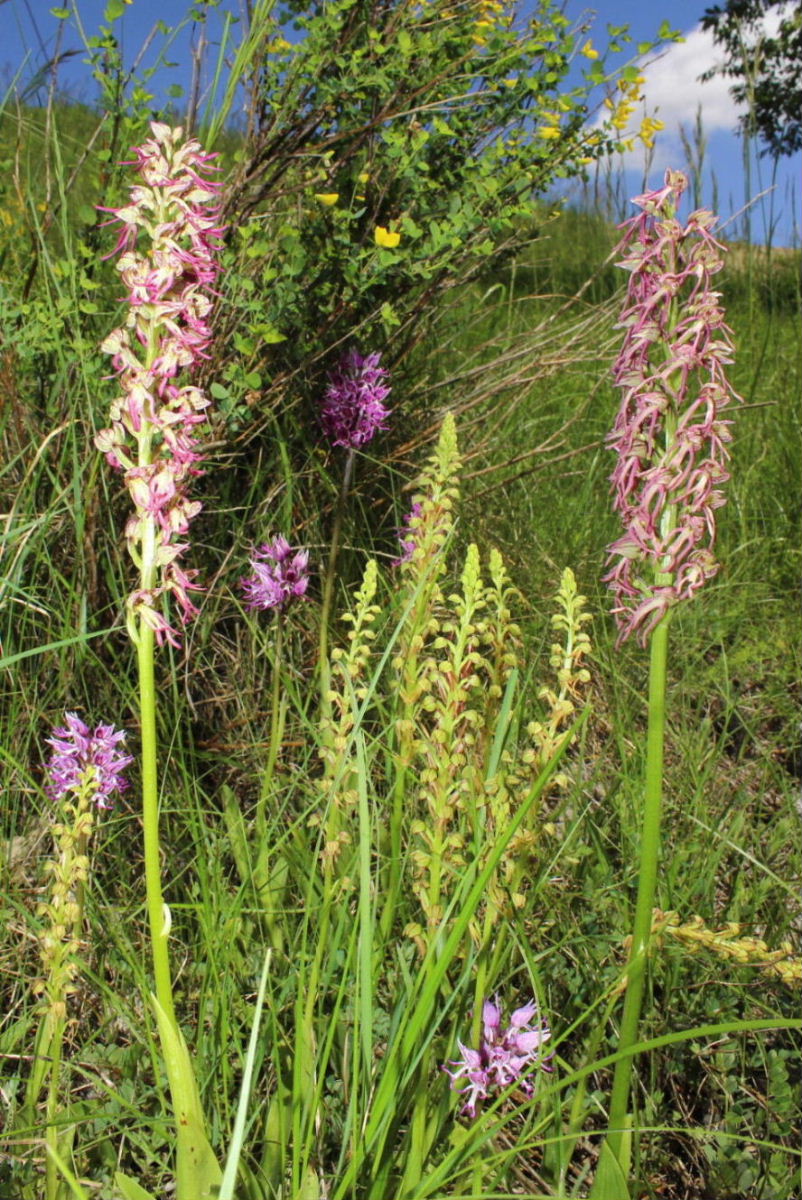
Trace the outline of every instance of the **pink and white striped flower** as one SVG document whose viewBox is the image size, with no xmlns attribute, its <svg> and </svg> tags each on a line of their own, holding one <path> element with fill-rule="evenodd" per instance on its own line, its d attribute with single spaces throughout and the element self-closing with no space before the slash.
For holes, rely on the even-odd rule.
<svg viewBox="0 0 802 1200">
<path fill-rule="evenodd" d="M 182 624 L 197 612 L 190 598 L 196 572 L 181 569 L 176 561 L 189 544 L 181 541 L 202 505 L 188 498 L 189 484 L 200 473 L 197 428 L 205 422 L 209 401 L 200 389 L 181 380 L 181 375 L 205 356 L 211 339 L 210 317 L 219 269 L 218 254 L 224 230 L 220 223 L 219 184 L 213 177 L 215 155 L 204 153 L 196 139 L 183 139 L 183 130 L 153 121 L 150 138 L 132 152 L 140 182 L 131 188 L 129 204 L 110 211 L 121 227 L 114 253 L 121 252 L 116 267 L 127 289 L 128 312 L 124 325 L 108 335 L 101 346 L 111 357 L 121 391 L 111 404 L 110 426 L 97 435 L 96 444 L 113 467 L 122 472 L 136 511 L 125 528 L 129 549 L 141 572 L 140 586 L 129 595 L 129 627 L 134 637 L 138 618 L 155 631 L 157 641 L 180 645 L 177 631 L 162 609 L 162 597 L 173 596 Z"/>
</svg>

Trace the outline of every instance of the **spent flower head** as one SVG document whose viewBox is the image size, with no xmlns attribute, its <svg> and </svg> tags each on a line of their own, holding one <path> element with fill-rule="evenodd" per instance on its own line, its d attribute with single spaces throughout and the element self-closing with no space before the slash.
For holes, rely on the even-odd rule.
<svg viewBox="0 0 802 1200">
<path fill-rule="evenodd" d="M 546 1071 L 551 1070 L 542 1052 L 543 1045 L 551 1036 L 546 1020 L 538 1019 L 538 1007 L 534 1001 L 514 1011 L 506 1028 L 502 1027 L 502 1011 L 497 1003 L 486 1001 L 483 1006 L 482 1019 L 483 1031 L 479 1049 L 475 1050 L 458 1042 L 462 1057 L 450 1063 L 456 1070 L 442 1069 L 452 1078 L 452 1088 L 465 1096 L 461 1111 L 472 1118 L 476 1116 L 478 1103 L 516 1084 L 527 1097 L 535 1092 L 530 1068 L 537 1066 Z"/>
<path fill-rule="evenodd" d="M 47 791 L 52 799 L 60 800 L 72 795 L 76 797 L 90 790 L 97 807 L 109 808 L 109 798 L 115 792 L 121 792 L 128 786 L 122 772 L 134 760 L 121 749 L 127 735 L 110 725 L 98 725 L 93 731 L 74 713 L 68 711 L 65 715 L 65 726 L 54 728 L 52 737 L 46 740 L 54 751 L 47 765 L 49 780 Z"/>
<path fill-rule="evenodd" d="M 241 581 L 248 608 L 263 610 L 274 608 L 284 610 L 294 599 L 303 597 L 306 593 L 309 581 L 308 564 L 308 550 L 294 550 L 283 536 L 279 535 L 272 542 L 266 543 L 254 551 L 250 561 L 252 573 Z"/>
<path fill-rule="evenodd" d="M 684 225 L 676 216 L 677 205 L 688 184 L 682 172 L 668 170 L 663 188 L 634 198 L 641 211 L 626 224 L 621 248 L 626 253 L 621 265 L 630 272 L 627 301 L 619 323 L 626 335 L 613 374 L 623 398 L 609 442 L 618 456 L 612 479 L 615 506 L 624 524 L 624 534 L 608 548 L 613 566 L 605 577 L 614 593 L 620 643 L 635 632 L 642 642 L 677 601 L 690 597 L 719 570 L 712 551 L 716 529 L 715 510 L 725 503 L 730 422 L 721 415 L 735 397 L 724 372 L 734 357 L 730 331 L 725 322 L 719 294 L 711 288 L 711 279 L 723 267 L 722 247 L 713 236 L 714 215 L 704 209 L 691 213 Z"/>
<path fill-rule="evenodd" d="M 197 612 L 189 596 L 196 572 L 182 570 L 177 561 L 187 546 L 184 536 L 202 504 L 188 498 L 189 483 L 198 474 L 197 428 L 205 421 L 209 401 L 199 388 L 180 381 L 180 376 L 205 356 L 211 337 L 210 319 L 219 267 L 218 255 L 223 229 L 220 223 L 219 183 L 210 177 L 216 156 L 204 153 L 196 139 L 183 140 L 183 129 L 152 121 L 150 138 L 132 152 L 140 181 L 131 188 L 129 204 L 109 211 L 121 227 L 115 251 L 122 251 L 116 267 L 126 287 L 128 311 L 124 324 L 106 337 L 101 347 L 111 356 L 120 391 L 110 407 L 111 425 L 99 433 L 95 442 L 112 466 L 123 473 L 135 510 L 125 529 L 129 549 L 141 572 L 140 587 L 129 596 L 129 627 L 135 636 L 135 617 L 153 628 L 159 643 L 179 644 L 177 633 L 161 610 L 161 597 L 172 594 L 183 623 Z"/>
<path fill-rule="evenodd" d="M 364 356 L 351 349 L 329 375 L 321 411 L 321 421 L 324 433 L 332 445 L 355 449 L 369 442 L 378 430 L 385 430 L 389 411 L 383 404 L 391 390 L 386 382 L 388 371 L 380 365 L 380 352 L 375 352 Z"/>
</svg>

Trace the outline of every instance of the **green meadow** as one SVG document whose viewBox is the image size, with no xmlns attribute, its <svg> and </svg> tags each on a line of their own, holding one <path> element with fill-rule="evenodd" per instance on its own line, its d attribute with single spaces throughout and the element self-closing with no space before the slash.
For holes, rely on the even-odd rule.
<svg viewBox="0 0 802 1200">
<path fill-rule="evenodd" d="M 626 278 L 609 217 L 552 201 L 557 181 L 593 170 L 622 144 L 614 123 L 588 143 L 583 104 L 604 82 L 619 105 L 637 88 L 633 46 L 587 58 L 586 90 L 568 88 L 566 72 L 587 41 L 547 2 L 522 34 L 496 5 L 339 3 L 295 10 L 299 41 L 289 45 L 265 2 L 209 61 L 214 88 L 158 106 L 151 77 L 123 71 L 115 3 L 86 47 L 100 100 L 88 106 L 53 90 L 42 108 L 6 96 L 0 115 L 0 746 L 4 781 L 0 823 L 0 1197 L 11 1199 L 409 1200 L 514 1197 L 683 1200 L 792 1200 L 800 1195 L 800 619 L 800 250 L 725 242 L 724 267 L 714 278 L 733 337 L 730 472 L 716 516 L 716 575 L 670 611 L 657 872 L 635 1040 L 620 1041 L 644 835 L 644 779 L 654 779 L 649 646 L 617 638 L 606 550 L 622 533 L 609 488 Z M 114 251 L 135 178 L 130 148 L 188 120 L 201 148 L 216 153 L 220 235 L 204 350 L 169 378 L 207 396 L 189 493 L 203 508 L 179 534 L 198 612 L 186 623 L 129 553 L 132 492 L 94 444 L 125 381 L 100 343 L 136 315 Z M 101 808 L 91 790 L 54 796 L 51 737 L 68 714 L 125 732 L 127 788 Z M 342 448 L 320 422 L 333 372 L 349 350 L 381 355 L 390 416 L 369 441 Z M 280 536 L 309 557 L 307 590 L 270 607 L 247 604 L 255 550 Z M 174 624 L 175 646 L 144 634 L 143 591 Z M 613 1073 L 629 1063 L 624 1124 L 609 1123 Z M 471 1062 L 483 1079 L 468 1110 Z M 147 445 L 166 457 L 164 425 Z M 135 243 L 144 255 L 157 217 Z M 156 690 L 143 690 L 149 652 Z"/>
</svg>

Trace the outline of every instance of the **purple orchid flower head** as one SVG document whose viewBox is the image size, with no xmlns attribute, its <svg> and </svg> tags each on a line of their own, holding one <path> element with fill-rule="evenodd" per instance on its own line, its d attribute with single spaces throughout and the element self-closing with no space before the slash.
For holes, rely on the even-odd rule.
<svg viewBox="0 0 802 1200">
<path fill-rule="evenodd" d="M 71 795 L 77 796 L 90 788 L 97 807 L 110 808 L 109 799 L 114 792 L 121 792 L 128 786 L 122 772 L 134 760 L 120 748 L 127 735 L 110 725 L 99 725 L 92 731 L 74 712 L 66 712 L 65 726 L 54 728 L 52 737 L 46 740 L 54 751 L 47 765 L 49 781 L 46 789 L 52 800 L 62 800 Z"/>
<path fill-rule="evenodd" d="M 727 481 L 731 422 L 721 415 L 735 396 L 724 371 L 733 359 L 731 332 L 725 322 L 719 293 L 712 289 L 711 279 L 723 266 L 722 248 L 711 232 L 715 219 L 707 210 L 695 210 L 683 224 L 675 214 L 688 180 L 681 172 L 668 170 L 663 188 L 634 198 L 641 211 L 627 223 L 620 249 L 626 253 L 620 265 L 629 271 L 628 296 L 619 324 L 624 330 L 623 345 L 612 373 L 623 397 L 609 441 L 618 458 L 611 477 L 616 507 L 625 531 L 608 549 L 611 568 L 605 577 L 615 596 L 614 611 L 619 627 L 619 644 L 635 632 L 643 643 L 668 611 L 681 600 L 690 598 L 719 570 L 712 551 L 716 529 L 715 510 L 726 502 L 721 486 Z"/>
<path fill-rule="evenodd" d="M 534 1095 L 534 1083 L 531 1077 L 531 1068 L 537 1066 L 546 1071 L 551 1070 L 541 1048 L 551 1035 L 546 1020 L 538 1020 L 538 1007 L 534 1001 L 514 1011 L 507 1027 L 502 1027 L 502 1010 L 497 1002 L 484 1001 L 482 1015 L 483 1033 L 479 1049 L 475 1050 L 457 1042 L 462 1056 L 449 1064 L 456 1069 L 443 1068 L 452 1080 L 452 1088 L 463 1095 L 462 1112 L 474 1119 L 481 1102 L 516 1084 L 526 1096 Z"/>
<path fill-rule="evenodd" d="M 346 354 L 329 375 L 321 411 L 321 423 L 325 435 L 332 445 L 355 449 L 368 443 L 379 430 L 385 429 L 389 411 L 384 404 L 392 389 L 387 385 L 388 371 L 380 365 L 380 353 L 376 352 L 363 356 L 354 349 Z"/>
<path fill-rule="evenodd" d="M 309 581 L 308 564 L 308 550 L 294 550 L 283 536 L 279 536 L 255 550 L 250 560 L 252 574 L 242 579 L 241 584 L 248 608 L 262 610 L 275 609 L 282 611 L 295 599 L 301 598 L 306 594 Z"/>
</svg>

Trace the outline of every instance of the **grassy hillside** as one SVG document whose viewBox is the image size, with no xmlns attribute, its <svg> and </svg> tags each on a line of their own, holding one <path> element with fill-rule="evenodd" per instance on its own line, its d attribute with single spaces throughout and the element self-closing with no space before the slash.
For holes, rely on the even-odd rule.
<svg viewBox="0 0 802 1200">
<path fill-rule="evenodd" d="M 221 1159 L 231 1143 L 265 948 L 273 954 L 237 1195 L 260 1199 L 587 1195 L 598 1161 L 635 891 L 643 789 L 648 655 L 633 642 L 616 649 L 603 561 L 618 528 L 608 497 L 612 455 L 605 443 L 618 402 L 609 373 L 619 345 L 620 272 L 609 261 L 616 234 L 595 214 L 570 212 L 518 227 L 486 269 L 420 294 L 393 377 L 391 429 L 355 457 L 353 468 L 315 432 L 325 352 L 306 365 L 301 341 L 283 350 L 262 315 L 276 278 L 304 240 L 286 230 L 286 195 L 222 282 L 217 315 L 223 328 L 202 374 L 217 405 L 210 423 L 191 558 L 206 587 L 182 647 L 158 656 L 163 875 L 170 909 L 177 1006 L 199 1078 L 210 1139 Z M 797 1093 L 800 840 L 799 638 L 800 254 L 732 246 L 720 281 L 736 345 L 731 476 L 719 522 L 720 574 L 672 619 L 664 819 L 655 931 L 641 1038 L 658 1044 L 638 1059 L 635 1093 L 641 1138 L 633 1168 L 639 1196 L 789 1200 L 798 1193 L 800 1107 Z M 44 787 L 49 734 L 67 709 L 126 729 L 137 754 L 136 658 L 122 619 L 133 576 L 122 539 L 130 500 L 91 442 L 107 420 L 111 369 L 97 348 L 119 315 L 119 288 L 91 196 L 120 196 L 111 147 L 83 162 L 95 118 L 76 108 L 53 140 L 38 113 L 0 126 L 4 159 L 0 379 L 4 804 L 0 813 L 3 1097 L 9 1112 L 0 1159 L 0 1191 L 29 1198 L 46 1193 L 41 1111 L 25 1105 L 40 1005 L 35 989 L 53 871 L 53 804 Z M 167 1191 L 174 1134 L 151 1008 L 136 761 L 128 797 L 98 819 L 89 854 L 90 879 L 57 1096 L 59 1145 L 90 1193 L 111 1200 L 119 1168 L 157 1196 Z M 497 996 L 508 1014 L 535 996 L 551 1028 L 549 1074 L 539 1064 L 535 1094 L 510 1088 L 473 1123 L 463 1116 L 441 1068 L 479 1037 L 481 1004 Z M 550 660 L 556 591 L 571 566 L 590 615 L 589 680 L 572 677 L 569 708 L 581 721 L 556 758 L 541 748 L 559 689 Z M 246 611 L 241 586 L 252 547 L 279 532 L 311 552 L 309 593 L 283 619 Z M 462 465 L 434 468 L 431 571 L 392 566 L 413 489 L 446 412 L 455 412 Z M 331 689 L 320 692 L 320 624 L 333 529 L 341 542 L 333 599 Z M 518 842 L 505 841 L 522 804 L 532 805 Z M 490 548 L 501 550 L 509 577 L 490 578 Z M 450 793 L 440 774 L 453 761 L 460 786 Z M 298 282 L 293 313 L 316 303 Z M 492 781 L 508 769 L 509 809 Z M 375 596 L 364 573 L 369 556 L 378 562 Z M 477 584 L 470 543 L 479 547 L 484 582 Z"/>
</svg>

